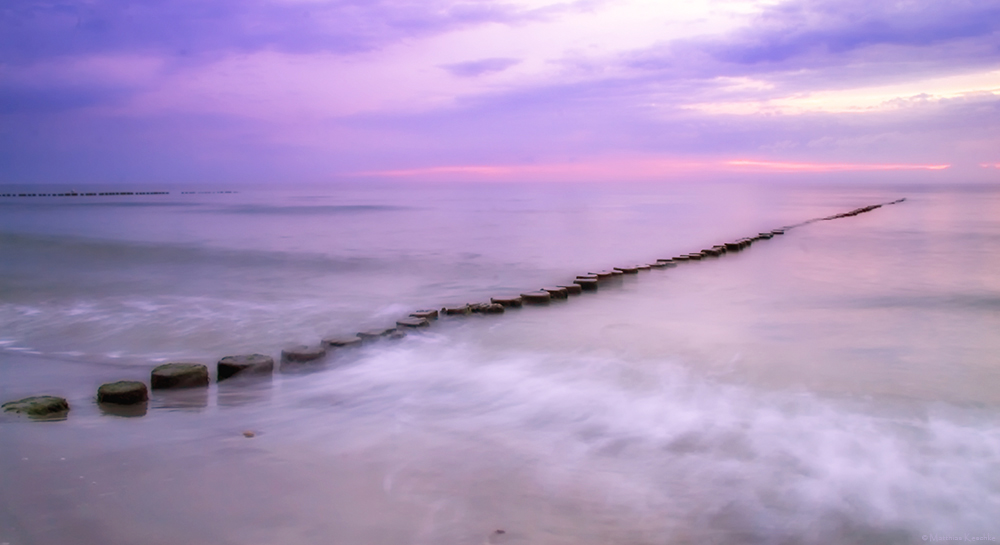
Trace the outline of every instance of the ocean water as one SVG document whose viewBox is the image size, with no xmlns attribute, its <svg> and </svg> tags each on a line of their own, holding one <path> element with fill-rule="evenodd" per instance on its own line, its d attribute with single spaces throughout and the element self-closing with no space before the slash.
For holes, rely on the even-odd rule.
<svg viewBox="0 0 1000 545">
<path fill-rule="evenodd" d="M 907 543 L 1000 535 L 1000 186 L 785 184 L 385 184 L 235 188 L 239 192 L 107 197 L 0 198 L 0 402 L 41 394 L 63 395 L 73 407 L 65 421 L 42 423 L 0 418 L 0 543 L 9 544 L 397 544 Z M 590 293 L 497 316 L 443 317 L 425 331 L 346 352 L 261 382 L 212 385 L 208 390 L 154 395 L 142 417 L 104 414 L 93 400 L 98 384 L 121 379 L 147 380 L 151 367 L 172 360 L 213 364 L 222 356 L 258 352 L 277 357 L 283 347 L 390 325 L 414 310 L 467 303 L 569 282 L 579 273 L 663 259 L 778 227 L 904 197 L 906 201 L 852 217 L 803 225 L 739 253 L 630 276 Z"/>
</svg>

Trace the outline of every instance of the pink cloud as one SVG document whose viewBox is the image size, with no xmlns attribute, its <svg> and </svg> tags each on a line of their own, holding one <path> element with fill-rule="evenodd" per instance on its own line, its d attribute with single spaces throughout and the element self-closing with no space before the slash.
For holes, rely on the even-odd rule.
<svg viewBox="0 0 1000 545">
<path fill-rule="evenodd" d="M 628 157 L 600 158 L 584 161 L 536 164 L 514 164 L 442 165 L 401 169 L 359 172 L 354 175 L 369 177 L 421 179 L 425 178 L 444 179 L 463 178 L 481 180 L 537 179 L 546 180 L 615 180 L 669 179 L 674 176 L 737 171 L 752 172 L 837 172 L 860 171 L 941 170 L 949 168 L 950 164 L 919 164 L 817 163 L 806 163 L 779 161 L 739 160 L 715 160 L 695 161 L 672 158 Z"/>
<path fill-rule="evenodd" d="M 806 163 L 775 161 L 741 160 L 732 160 L 724 162 L 726 166 L 736 167 L 741 170 L 789 171 L 800 172 L 835 172 L 858 171 L 883 171 L 906 170 L 943 170 L 949 168 L 951 164 L 911 164 L 889 163 Z"/>
</svg>

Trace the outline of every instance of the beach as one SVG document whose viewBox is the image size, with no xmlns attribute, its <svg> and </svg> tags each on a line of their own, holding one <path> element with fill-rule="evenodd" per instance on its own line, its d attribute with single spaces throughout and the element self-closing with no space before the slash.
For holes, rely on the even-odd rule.
<svg viewBox="0 0 1000 545">
<path fill-rule="evenodd" d="M 1000 189 L 987 185 L 861 185 L 837 180 L 807 184 L 410 184 L 244 187 L 233 193 L 68 197 L 0 200 L 0 402 L 46 393 L 66 397 L 72 408 L 63 422 L 34 422 L 6 415 L 0 423 L 0 542 L 12 545 L 60 543 L 914 543 L 929 535 L 999 535 L 1000 392 Z M 215 384 L 195 392 L 154 392 L 143 416 L 105 415 L 93 400 L 98 385 L 112 380 L 148 380 L 150 368 L 169 361 L 214 365 L 223 356 L 258 353 L 276 357 L 288 346 L 391 325 L 415 310 L 465 304 L 571 282 L 575 275 L 679 255 L 756 233 L 903 197 L 907 200 L 865 214 L 798 227 L 739 252 L 628 276 L 588 294 L 496 315 L 446 316 L 404 338 L 336 353 L 322 363 L 280 370 L 266 381 Z"/>
</svg>

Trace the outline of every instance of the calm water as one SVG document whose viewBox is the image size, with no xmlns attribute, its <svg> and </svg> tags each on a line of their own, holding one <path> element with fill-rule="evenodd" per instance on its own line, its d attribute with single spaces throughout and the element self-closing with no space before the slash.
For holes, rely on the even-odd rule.
<svg viewBox="0 0 1000 545">
<path fill-rule="evenodd" d="M 0 544 L 611 543 L 915 543 L 940 536 L 1000 536 L 1000 219 L 1000 187 L 859 187 L 844 185 L 393 185 L 239 189 L 239 193 L 86 198 L 0 198 L 0 402 L 43 393 L 67 396 L 74 409 L 63 423 L 0 420 Z M 391 324 L 413 310 L 477 301 L 571 281 L 575 274 L 685 253 L 773 228 L 901 197 L 907 201 L 855 217 L 810 224 L 736 254 L 632 277 L 595 293 L 499 316 L 442 319 L 425 333 L 351 352 L 303 373 L 277 374 L 271 382 L 213 386 L 208 391 L 155 396 L 141 419 L 103 415 L 92 399 L 102 381 L 147 378 L 150 367 L 169 360 L 213 363 L 225 355 L 256 352 L 277 355 L 282 347 Z"/>
</svg>

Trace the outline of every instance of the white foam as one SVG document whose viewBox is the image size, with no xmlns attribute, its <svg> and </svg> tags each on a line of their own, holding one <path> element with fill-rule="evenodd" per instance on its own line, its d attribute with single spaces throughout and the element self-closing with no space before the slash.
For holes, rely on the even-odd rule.
<svg viewBox="0 0 1000 545">
<path fill-rule="evenodd" d="M 668 362 L 534 354 L 491 354 L 475 348 L 434 346 L 426 342 L 377 353 L 360 364 L 303 380 L 293 388 L 298 403 L 311 407 L 328 399 L 349 400 L 358 412 L 387 423 L 366 440 L 392 442 L 391 435 L 403 435 L 413 457 L 434 456 L 434 462 L 411 460 L 403 465 L 441 464 L 474 480 L 481 468 L 463 457 L 524 461 L 540 485 L 558 495 L 578 494 L 581 488 L 640 519 L 666 513 L 688 532 L 697 534 L 722 529 L 763 539 L 794 538 L 817 543 L 842 542 L 858 535 L 889 539 L 954 528 L 986 529 L 1000 509 L 1000 482 L 993 468 L 1000 455 L 1000 426 L 995 415 L 970 414 L 972 421 L 962 422 L 938 414 L 884 415 L 877 404 L 857 407 L 803 393 L 764 392 L 699 378 Z M 328 432 L 307 424 L 301 432 L 345 448 L 344 429 Z M 425 484 L 403 468 L 391 477 L 394 489 L 415 491 Z M 598 507 L 582 500 L 584 510 Z"/>
</svg>

